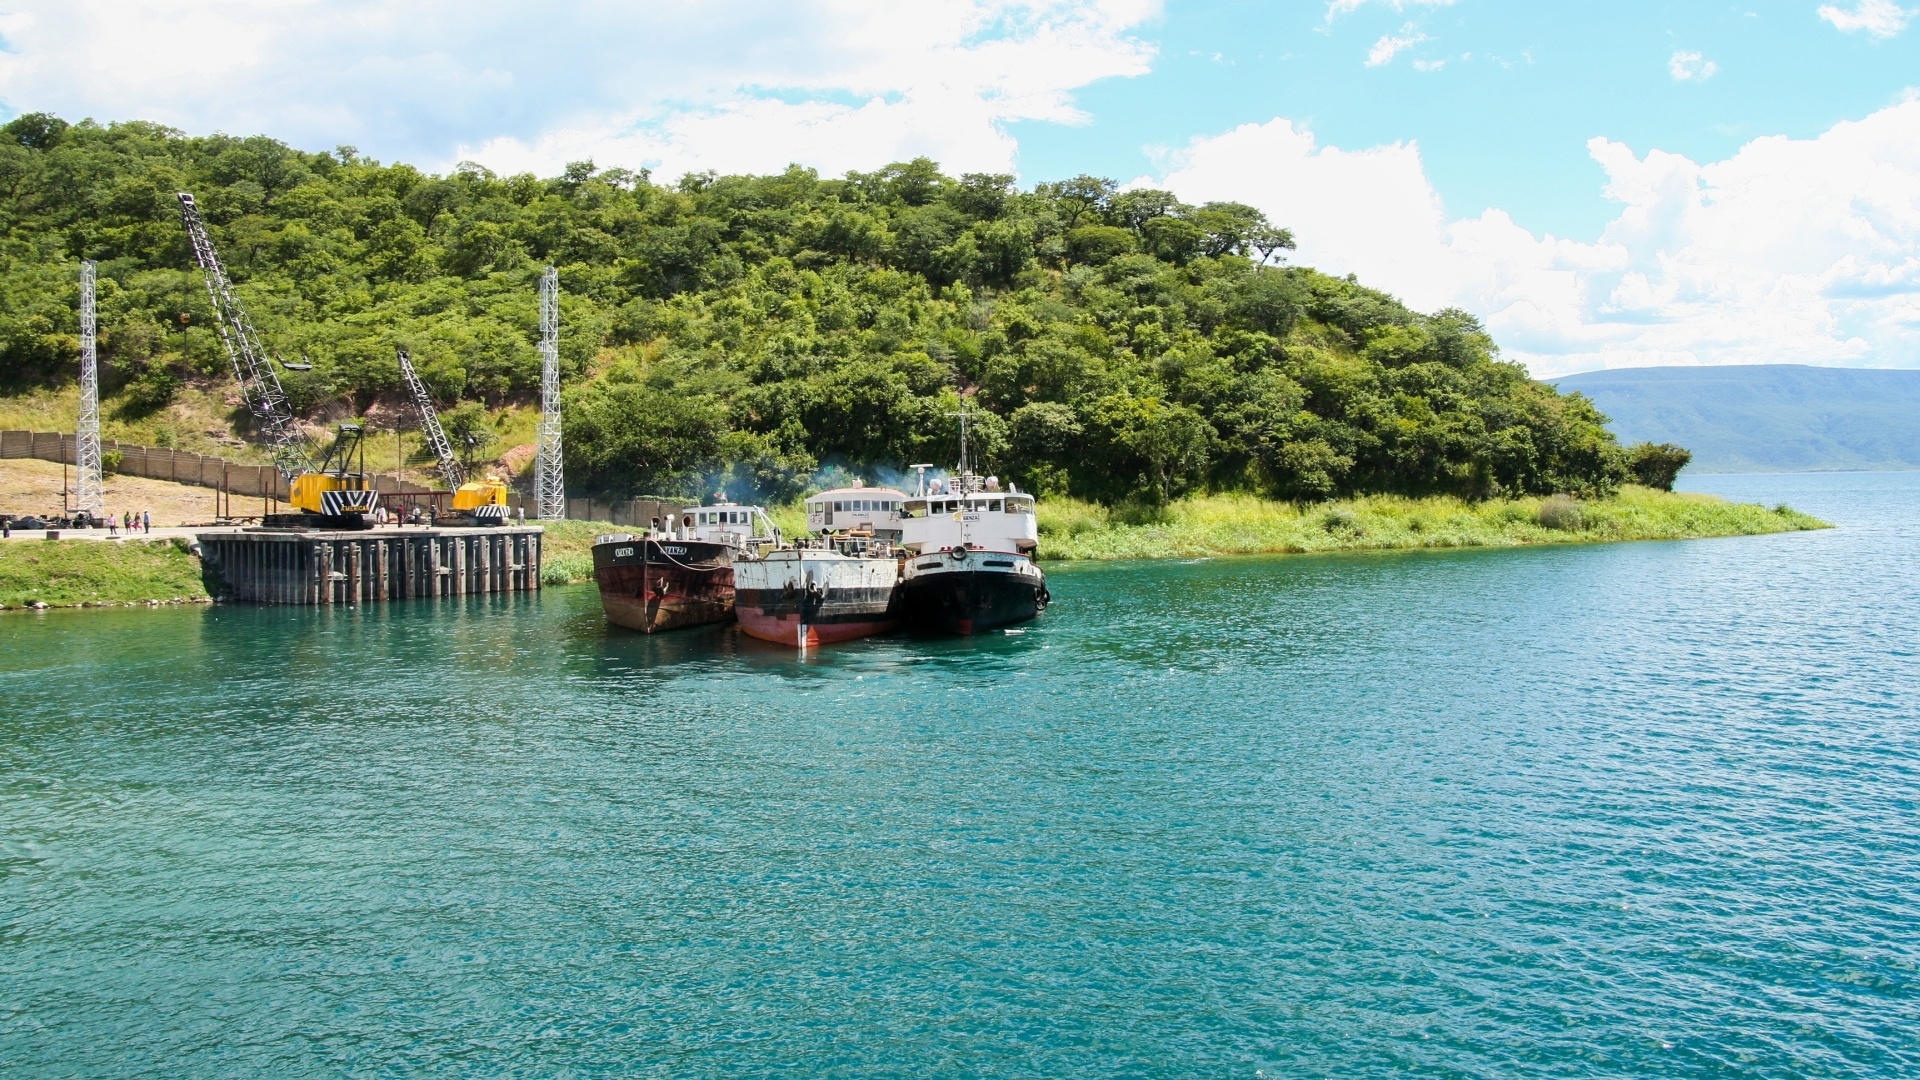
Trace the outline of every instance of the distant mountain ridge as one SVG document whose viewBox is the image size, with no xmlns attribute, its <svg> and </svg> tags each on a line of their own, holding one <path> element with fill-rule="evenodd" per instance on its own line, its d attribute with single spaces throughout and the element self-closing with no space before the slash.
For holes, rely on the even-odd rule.
<svg viewBox="0 0 1920 1080">
<path fill-rule="evenodd" d="M 1744 365 L 1736 366 L 1635 368 L 1597 371 L 1548 380 L 1564 392 L 1581 391 L 1614 421 L 1612 427 L 1622 442 L 1676 442 L 1694 451 L 1690 472 L 1732 472 L 1920 469 L 1920 370 L 1852 369 L 1789 365 Z"/>
</svg>

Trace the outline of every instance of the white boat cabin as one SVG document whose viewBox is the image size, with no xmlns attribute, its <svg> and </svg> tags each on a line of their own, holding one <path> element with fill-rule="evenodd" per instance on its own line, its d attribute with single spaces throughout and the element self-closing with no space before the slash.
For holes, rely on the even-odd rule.
<svg viewBox="0 0 1920 1080">
<path fill-rule="evenodd" d="M 1011 489 L 1001 491 L 995 477 L 981 481 L 971 475 L 931 482 L 925 494 L 909 498 L 902 504 L 901 547 L 914 555 L 963 548 L 979 550 L 1030 553 L 1038 547 L 1034 496 Z"/>
<path fill-rule="evenodd" d="M 722 504 L 685 508 L 669 533 L 673 539 L 719 543 L 737 547 L 778 543 L 781 535 L 762 507 Z"/>
<path fill-rule="evenodd" d="M 900 537 L 901 507 L 909 496 L 895 489 L 863 486 L 834 489 L 808 497 L 805 501 L 808 530 L 822 535 L 860 531 L 885 539 L 896 540 Z"/>
</svg>

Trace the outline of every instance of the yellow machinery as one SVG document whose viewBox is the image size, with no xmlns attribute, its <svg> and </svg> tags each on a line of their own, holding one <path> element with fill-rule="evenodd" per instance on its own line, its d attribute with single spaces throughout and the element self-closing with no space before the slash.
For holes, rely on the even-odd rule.
<svg viewBox="0 0 1920 1080">
<path fill-rule="evenodd" d="M 360 425 L 348 423 L 339 426 L 335 442 L 318 468 L 296 474 L 289 482 L 289 503 L 303 515 L 319 515 L 340 527 L 364 527 L 364 516 L 375 508 L 377 496 L 364 463 L 363 431 Z M 283 524 L 313 524 L 317 522 L 296 519 L 291 521 L 269 522 Z"/>
<path fill-rule="evenodd" d="M 184 223 L 196 262 L 201 267 L 220 336 L 259 436 L 266 442 L 282 480 L 286 483 L 296 514 L 267 515 L 265 525 L 354 529 L 366 527 L 365 515 L 376 506 L 377 494 L 364 467 L 364 451 L 355 469 L 355 452 L 361 449 L 361 428 L 354 424 L 343 424 L 322 465 L 315 467 L 305 451 L 299 425 L 271 361 L 219 261 L 192 194 L 178 193 Z M 312 367 L 307 365 L 286 365 L 294 371 Z"/>
<path fill-rule="evenodd" d="M 420 413 L 423 433 L 436 458 L 438 469 L 453 494 L 452 510 L 467 517 L 469 523 L 482 526 L 503 524 L 508 516 L 509 490 L 504 482 L 492 476 L 477 480 L 468 480 L 465 468 L 454 455 L 451 444 L 440 423 L 431 398 L 413 366 L 406 348 L 397 348 L 397 358 L 402 378 Z"/>
</svg>

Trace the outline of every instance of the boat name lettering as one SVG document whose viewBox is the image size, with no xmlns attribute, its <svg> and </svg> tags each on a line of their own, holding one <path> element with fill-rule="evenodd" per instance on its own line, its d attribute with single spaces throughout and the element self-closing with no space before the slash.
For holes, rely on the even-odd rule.
<svg viewBox="0 0 1920 1080">
<path fill-rule="evenodd" d="M 621 547 L 615 549 L 614 554 L 615 558 L 621 558 L 630 557 L 634 554 L 635 549 L 631 547 Z"/>
</svg>

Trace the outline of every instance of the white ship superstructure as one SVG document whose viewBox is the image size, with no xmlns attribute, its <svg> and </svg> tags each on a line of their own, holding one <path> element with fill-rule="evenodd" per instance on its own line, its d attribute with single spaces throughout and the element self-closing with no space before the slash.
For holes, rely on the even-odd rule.
<svg viewBox="0 0 1920 1080">
<path fill-rule="evenodd" d="M 1003 491 L 997 477 L 978 477 L 968 466 L 963 415 L 960 469 L 948 477 L 929 480 L 922 465 L 915 495 L 902 504 L 900 547 L 909 554 L 902 582 L 907 619 L 918 625 L 966 635 L 1034 618 L 1050 601 L 1043 573 L 1033 558 L 1038 542 L 1035 498 L 1009 484 Z"/>
<path fill-rule="evenodd" d="M 824 491 L 805 499 L 808 530 L 817 534 L 864 532 L 881 539 L 898 540 L 900 536 L 901 508 L 907 496 L 898 490 L 880 487 L 855 486 Z"/>
</svg>

